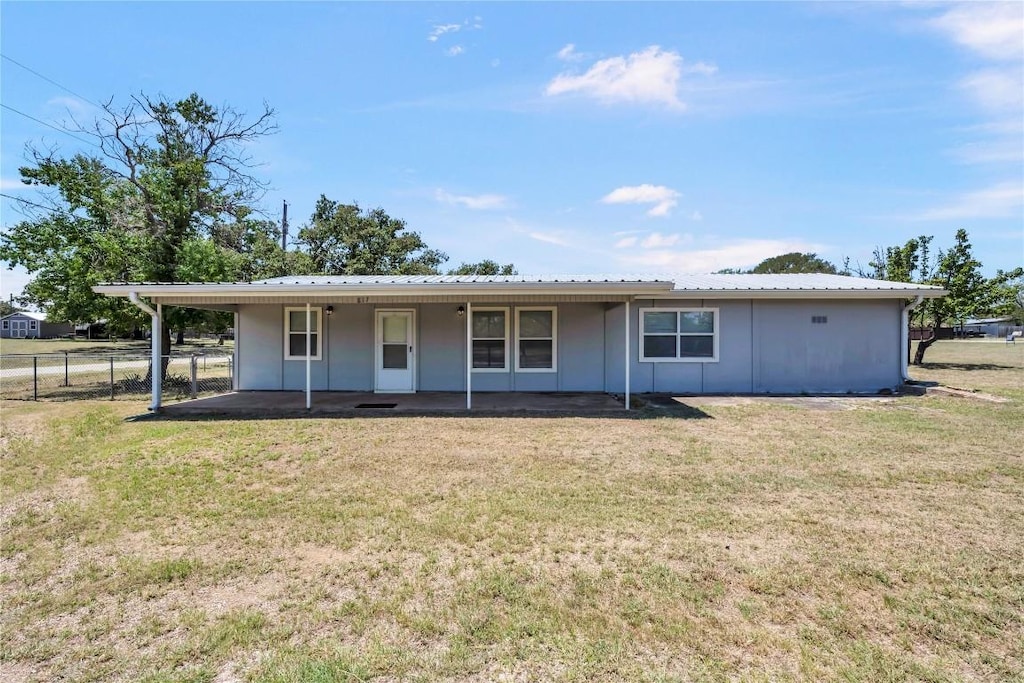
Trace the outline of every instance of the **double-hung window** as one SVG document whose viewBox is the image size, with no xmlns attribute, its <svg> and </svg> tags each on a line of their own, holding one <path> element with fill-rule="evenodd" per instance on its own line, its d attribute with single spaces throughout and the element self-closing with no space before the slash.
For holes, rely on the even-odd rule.
<svg viewBox="0 0 1024 683">
<path fill-rule="evenodd" d="M 556 372 L 557 351 L 556 347 L 557 325 L 557 311 L 553 306 L 542 308 L 517 308 L 516 341 L 517 350 L 516 365 L 516 372 Z"/>
<path fill-rule="evenodd" d="M 509 325 L 509 308 L 474 308 L 472 312 L 472 366 L 475 371 L 490 372 L 504 372 L 508 370 L 507 354 L 507 345 Z"/>
<path fill-rule="evenodd" d="M 285 360 L 306 360 L 307 336 L 306 332 L 307 312 L 306 307 L 285 307 L 285 338 Z M 320 341 L 321 317 L 321 308 L 315 307 L 310 309 L 310 331 L 309 340 L 311 360 L 322 360 L 322 351 Z"/>
<path fill-rule="evenodd" d="M 640 360 L 647 362 L 718 362 L 718 308 L 641 308 L 640 313 Z"/>
<path fill-rule="evenodd" d="M 35 320 L 30 320 L 29 323 L 29 329 L 34 330 L 36 330 L 38 326 L 38 322 Z"/>
</svg>

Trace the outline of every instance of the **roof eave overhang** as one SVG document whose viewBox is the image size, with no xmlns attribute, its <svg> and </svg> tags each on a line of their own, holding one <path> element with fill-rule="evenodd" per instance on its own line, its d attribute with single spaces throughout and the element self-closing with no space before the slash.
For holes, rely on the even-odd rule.
<svg viewBox="0 0 1024 683">
<path fill-rule="evenodd" d="M 153 283 L 103 284 L 92 287 L 95 292 L 106 295 L 127 297 L 132 293 L 154 299 L 189 297 L 195 299 L 205 297 L 235 297 L 240 302 L 253 298 L 279 297 L 283 299 L 306 295 L 311 297 L 342 296 L 388 297 L 392 298 L 442 296 L 492 296 L 497 294 L 564 295 L 580 294 L 649 297 L 671 292 L 672 282 L 568 282 L 562 283 L 540 282 L 512 283 L 433 283 L 428 286 L 402 283 L 374 284 L 273 284 L 239 283 L 217 284 L 171 284 Z"/>
<path fill-rule="evenodd" d="M 643 298 L 660 299 L 874 299 L 887 298 L 902 299 L 920 296 L 927 298 L 936 298 L 948 295 L 947 291 L 939 289 L 880 289 L 876 290 L 810 289 L 753 289 L 721 290 L 696 289 L 692 290 L 676 290 L 666 293 L 658 294 Z"/>
</svg>

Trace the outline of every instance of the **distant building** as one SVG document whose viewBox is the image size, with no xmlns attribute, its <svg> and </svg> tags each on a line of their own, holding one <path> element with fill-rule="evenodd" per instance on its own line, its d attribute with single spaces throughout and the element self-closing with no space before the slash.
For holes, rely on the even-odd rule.
<svg viewBox="0 0 1024 683">
<path fill-rule="evenodd" d="M 1022 328 L 1018 325 L 1014 325 L 1014 319 L 1011 315 L 1002 317 L 984 318 L 968 320 L 964 323 L 964 328 L 965 334 L 973 336 L 981 336 L 1004 337 L 1009 333 Z"/>
<path fill-rule="evenodd" d="M 21 338 L 34 339 L 58 337 L 74 333 L 74 326 L 69 323 L 60 323 L 46 322 L 46 314 L 34 312 L 20 311 L 0 318 L 0 338 L 7 338 L 12 339 Z"/>
</svg>

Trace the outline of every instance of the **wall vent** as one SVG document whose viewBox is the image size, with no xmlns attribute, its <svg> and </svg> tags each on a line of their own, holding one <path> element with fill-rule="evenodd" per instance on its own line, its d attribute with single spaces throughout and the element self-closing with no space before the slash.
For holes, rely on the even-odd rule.
<svg viewBox="0 0 1024 683">
<path fill-rule="evenodd" d="M 820 315 L 816 315 L 811 317 L 812 324 L 826 324 L 828 321 L 827 316 Z"/>
</svg>

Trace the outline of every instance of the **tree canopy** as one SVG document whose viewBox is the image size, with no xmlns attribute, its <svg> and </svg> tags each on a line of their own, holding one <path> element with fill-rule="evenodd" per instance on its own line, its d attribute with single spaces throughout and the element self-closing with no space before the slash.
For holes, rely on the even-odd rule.
<svg viewBox="0 0 1024 683">
<path fill-rule="evenodd" d="M 512 263 L 501 265 L 495 261 L 490 259 L 486 259 L 476 263 L 463 263 L 457 268 L 448 271 L 448 275 L 517 275 L 517 271 Z"/>
<path fill-rule="evenodd" d="M 756 274 L 810 273 L 819 273 L 836 274 L 837 270 L 833 264 L 819 257 L 814 253 L 806 253 L 792 252 L 765 259 L 753 268 L 750 272 Z"/>
<path fill-rule="evenodd" d="M 308 253 L 313 273 L 336 275 L 402 274 L 409 275 L 438 273 L 438 265 L 447 260 L 447 255 L 437 250 L 428 248 L 418 232 L 408 230 L 405 221 L 388 215 L 382 208 L 362 210 L 357 203 L 343 204 L 321 195 L 309 223 L 298 232 L 298 242 Z"/>
<path fill-rule="evenodd" d="M 273 271 L 276 257 L 266 245 L 272 238 L 265 224 L 250 219 L 254 203 L 261 197 L 265 185 L 252 174 L 253 163 L 247 153 L 250 143 L 274 132 L 273 111 L 268 108 L 251 118 L 228 107 L 216 108 L 194 93 L 178 101 L 136 95 L 122 108 L 109 101 L 91 127 L 79 126 L 78 132 L 91 136 L 97 151 L 65 158 L 53 151 L 30 150 L 31 164 L 19 169 L 24 182 L 48 190 L 49 211 L 35 211 L 0 237 L 0 261 L 22 266 L 35 275 L 20 300 L 45 309 L 52 320 L 90 321 L 105 317 L 113 328 L 123 330 L 144 322 L 139 311 L 122 301 L 93 294 L 91 287 L 102 281 L 168 281 L 233 279 L 240 270 Z M 171 310 L 166 317 L 180 328 L 193 313 Z M 236 244 L 214 238 L 227 233 L 236 235 Z M 248 252 L 237 250 L 237 243 L 251 246 Z"/>
<path fill-rule="evenodd" d="M 981 272 L 982 264 L 973 255 L 968 233 L 964 228 L 956 231 L 954 245 L 947 250 L 939 250 L 933 261 L 931 255 L 932 236 L 922 236 L 910 240 L 901 247 L 876 248 L 869 275 L 875 278 L 940 286 L 950 293 L 944 297 L 926 300 L 914 311 L 912 323 L 923 327 L 928 323 L 933 329 L 933 334 L 919 342 L 913 360 L 913 364 L 922 364 L 927 349 L 938 339 L 938 329 L 949 323 L 963 326 L 966 320 L 989 314 L 1009 313 L 1016 308 L 1018 294 L 1021 290 L 1024 269 L 1018 268 L 1008 272 L 998 271 L 993 278 L 985 278 Z"/>
<path fill-rule="evenodd" d="M 834 274 L 838 272 L 834 264 L 820 258 L 814 253 L 791 252 L 764 259 L 750 270 L 746 270 L 739 268 L 727 268 L 715 272 L 722 274 L 773 274 L 796 273 L 821 273 Z"/>
</svg>

